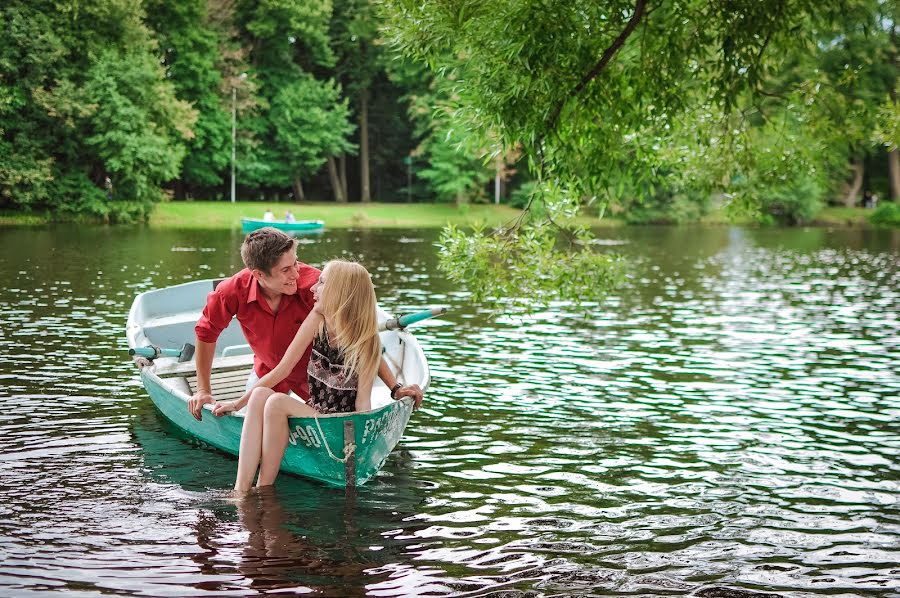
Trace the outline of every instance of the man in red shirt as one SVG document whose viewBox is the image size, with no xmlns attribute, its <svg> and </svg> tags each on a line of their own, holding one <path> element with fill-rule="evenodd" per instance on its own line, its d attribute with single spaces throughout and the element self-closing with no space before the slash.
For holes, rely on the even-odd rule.
<svg viewBox="0 0 900 598">
<path fill-rule="evenodd" d="M 320 270 L 296 260 L 296 242 L 288 235 L 273 228 L 266 227 L 248 234 L 241 247 L 241 255 L 246 268 L 218 284 L 208 296 L 206 306 L 195 328 L 197 340 L 195 355 L 197 375 L 197 390 L 189 402 L 189 408 L 195 419 L 202 419 L 202 405 L 215 403 L 211 391 L 210 374 L 217 338 L 236 316 L 254 355 L 254 370 L 257 376 L 262 377 L 277 366 L 301 325 L 315 305 L 311 288 L 319 280 Z M 308 350 L 290 375 L 273 389 L 280 392 L 292 391 L 305 400 L 309 396 L 307 370 L 310 351 Z M 392 397 L 413 396 L 417 408 L 422 402 L 422 392 L 418 385 L 399 386 L 387 363 L 382 360 L 378 375 L 392 391 Z"/>
</svg>

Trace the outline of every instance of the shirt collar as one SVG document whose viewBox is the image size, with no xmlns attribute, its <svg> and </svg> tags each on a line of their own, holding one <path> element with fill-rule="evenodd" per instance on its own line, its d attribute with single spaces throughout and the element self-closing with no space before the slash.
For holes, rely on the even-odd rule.
<svg viewBox="0 0 900 598">
<path fill-rule="evenodd" d="M 255 276 L 254 276 L 251 271 L 250 276 L 250 289 L 249 287 L 247 302 L 254 302 L 258 301 L 259 293 L 259 283 Z"/>
</svg>

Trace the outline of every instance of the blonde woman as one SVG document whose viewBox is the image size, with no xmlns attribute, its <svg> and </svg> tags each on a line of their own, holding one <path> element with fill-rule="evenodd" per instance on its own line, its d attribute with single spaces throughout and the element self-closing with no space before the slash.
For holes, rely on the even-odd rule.
<svg viewBox="0 0 900 598">
<path fill-rule="evenodd" d="M 272 485 L 277 476 L 287 443 L 288 435 L 287 418 L 339 412 L 366 411 L 371 408 L 371 391 L 381 360 L 381 346 L 377 330 L 376 298 L 369 273 L 360 264 L 334 259 L 326 264 L 317 283 L 311 287 L 316 304 L 313 310 L 303 323 L 279 364 L 261 379 L 237 401 L 217 403 L 212 412 L 218 416 L 238 410 L 249 404 L 242 429 L 235 494 L 248 492 L 259 467 L 257 486 Z M 290 373 L 311 344 L 312 348 L 308 369 L 310 399 L 307 403 L 271 389 Z"/>
</svg>

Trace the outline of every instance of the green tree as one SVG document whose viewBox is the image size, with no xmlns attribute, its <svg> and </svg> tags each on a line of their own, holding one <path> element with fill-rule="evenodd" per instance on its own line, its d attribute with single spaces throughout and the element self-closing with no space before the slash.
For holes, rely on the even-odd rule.
<svg viewBox="0 0 900 598">
<path fill-rule="evenodd" d="M 85 121 L 90 132 L 84 136 L 83 143 L 101 160 L 114 187 L 113 198 L 125 198 L 136 201 L 143 206 L 151 206 L 159 197 L 159 187 L 166 181 L 176 178 L 187 146 L 181 141 L 194 136 L 188 126 L 196 117 L 186 103 L 175 100 L 172 85 L 161 78 L 161 69 L 154 55 L 145 52 L 135 53 L 108 50 L 102 53 L 88 71 L 84 87 L 85 103 L 93 107 Z M 157 99 L 169 97 L 168 103 Z"/>
<path fill-rule="evenodd" d="M 334 66 L 334 56 L 329 45 L 328 29 L 332 5 L 326 0 L 296 3 L 288 0 L 246 0 L 235 5 L 234 21 L 240 47 L 245 48 L 250 66 L 247 76 L 254 86 L 253 97 L 248 103 L 254 107 L 242 116 L 238 155 L 238 171 L 243 184 L 265 191 L 269 189 L 276 191 L 293 187 L 296 199 L 303 199 L 303 189 L 295 157 L 285 151 L 285 144 L 277 139 L 278 131 L 271 116 L 276 96 L 295 82 L 313 73 Z"/>
<path fill-rule="evenodd" d="M 754 173 L 757 156 L 747 144 L 772 138 L 753 132 L 761 123 L 757 104 L 768 80 L 785 67 L 788 57 L 815 51 L 822 30 L 837 28 L 851 8 L 868 4 L 863 0 L 822 5 L 811 1 L 747 0 L 719 4 L 696 0 L 610 0 L 588 3 L 504 0 L 487 4 L 461 0 L 384 0 L 383 5 L 389 40 L 405 55 L 428 63 L 437 73 L 461 64 L 454 95 L 458 100 L 454 114 L 460 125 L 487 139 L 495 135 L 501 148 L 522 147 L 538 180 L 541 210 L 496 233 L 503 242 L 489 243 L 484 235 L 466 250 L 467 238 L 449 230 L 444 245 L 447 271 L 484 272 L 490 264 L 515 264 L 528 253 L 540 255 L 546 270 L 534 270 L 547 297 L 558 296 L 578 300 L 601 296 L 614 276 L 606 276 L 602 260 L 589 260 L 595 253 L 588 234 L 574 225 L 571 218 L 584 203 L 608 203 L 627 189 L 637 196 L 653 196 L 660 185 L 726 193 L 733 204 L 759 208 L 754 186 L 737 184 Z M 578 264 L 594 269 L 585 276 L 571 276 L 546 264 L 564 262 Z M 769 160 L 765 176 L 776 179 L 792 174 L 786 160 Z M 471 284 L 503 287 L 496 275 Z M 559 253 L 555 231 L 568 230 L 562 235 L 565 251 Z M 512 267 L 494 273 L 515 275 Z M 462 263 L 473 258 L 482 266 Z M 672 182 L 660 178 L 674 174 Z"/>
<path fill-rule="evenodd" d="M 287 156 L 292 167 L 294 187 L 298 197 L 302 195 L 301 181 L 319 170 L 327 159 L 353 149 L 348 139 L 354 128 L 349 121 L 349 112 L 346 100 L 339 100 L 339 90 L 334 82 L 320 82 L 309 76 L 303 76 L 284 87 L 273 99 L 270 117 L 276 132 L 276 140 L 280 150 Z"/>
<path fill-rule="evenodd" d="M 382 72 L 381 53 L 375 42 L 378 35 L 378 20 L 370 0 L 340 0 L 335 3 L 334 17 L 331 23 L 331 34 L 332 46 L 337 57 L 336 74 L 345 91 L 352 100 L 358 123 L 360 201 L 366 203 L 372 200 L 371 177 L 370 119 L 370 106 L 373 85 Z M 340 183 L 346 189 L 346 179 Z"/>
<path fill-rule="evenodd" d="M 0 11 L 6 27 L 0 41 L 0 69 L 3 81 L 0 103 L 0 154 L 0 200 L 6 206 L 48 210 L 59 216 L 85 216 L 119 221 L 145 217 L 160 195 L 160 185 L 177 174 L 196 115 L 187 104 L 178 100 L 158 61 L 157 49 L 151 33 L 142 23 L 143 13 L 124 0 L 107 0 L 85 4 L 46 0 L 31 2 L 7 2 Z"/>
<path fill-rule="evenodd" d="M 222 52 L 227 31 L 208 15 L 208 0 L 187 0 L 176 2 L 164 0 L 149 0 L 145 3 L 148 24 L 154 31 L 159 44 L 167 77 L 174 84 L 178 99 L 191 103 L 198 115 L 182 166 L 180 183 L 176 188 L 179 196 L 183 196 L 186 188 L 204 188 L 221 185 L 230 160 L 231 140 L 230 89 L 226 89 L 223 73 L 224 64 Z M 228 8 L 216 6 L 217 12 Z"/>
<path fill-rule="evenodd" d="M 426 183 L 425 195 L 430 199 L 443 202 L 454 201 L 459 205 L 483 195 L 484 185 L 493 175 L 492 170 L 484 162 L 491 142 L 479 135 L 472 135 L 454 115 L 455 105 L 456 70 L 449 68 L 442 74 L 432 74 L 423 65 L 396 59 L 387 63 L 388 74 L 398 87 L 404 90 L 403 100 L 408 106 L 407 110 L 416 144 L 410 155 L 421 165 L 417 170 L 417 177 Z"/>
<path fill-rule="evenodd" d="M 836 195 L 840 194 L 846 205 L 853 206 L 864 183 L 866 158 L 884 154 L 885 145 L 878 142 L 879 109 L 888 101 L 897 81 L 896 44 L 897 13 L 896 4 L 878 0 L 858 2 L 850 6 L 840 24 L 825 28 L 820 32 L 817 52 L 797 58 L 796 87 L 804 91 L 804 105 L 817 137 L 829 143 L 821 155 L 842 158 L 831 170 Z"/>
</svg>

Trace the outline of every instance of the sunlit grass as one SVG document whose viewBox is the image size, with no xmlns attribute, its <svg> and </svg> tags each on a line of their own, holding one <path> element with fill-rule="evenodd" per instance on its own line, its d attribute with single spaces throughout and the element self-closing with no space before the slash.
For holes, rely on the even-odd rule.
<svg viewBox="0 0 900 598">
<path fill-rule="evenodd" d="M 239 229 L 241 217 L 261 218 L 266 208 L 271 209 L 277 219 L 283 218 L 285 211 L 291 210 L 297 220 L 324 220 L 327 228 L 441 228 L 449 224 L 464 228 L 481 224 L 489 228 L 514 223 L 522 211 L 506 205 L 482 204 L 469 204 L 465 205 L 421 203 L 356 203 L 342 204 L 330 203 L 244 202 L 200 201 L 170 201 L 156 205 L 149 224 L 154 228 L 214 229 Z M 824 226 L 870 226 L 868 219 L 873 211 L 857 207 L 829 206 L 820 211 L 810 224 Z M 49 211 L 28 213 L 5 210 L 0 212 L 0 225 L 41 225 L 57 220 Z M 756 225 L 750 216 L 732 216 L 721 209 L 701 217 L 699 223 L 707 225 Z M 625 222 L 621 214 L 615 216 L 608 214 L 600 218 L 583 215 L 578 217 L 578 223 L 595 229 L 623 226 Z"/>
<path fill-rule="evenodd" d="M 453 204 L 353 203 L 341 205 L 330 203 L 301 203 L 255 202 L 213 202 L 194 201 L 190 202 L 169 202 L 158 205 L 150 220 L 151 227 L 216 229 L 223 228 L 240 228 L 240 218 L 262 218 L 265 209 L 271 209 L 277 219 L 282 219 L 287 209 L 291 210 L 297 220 L 323 220 L 328 228 L 439 228 L 449 224 L 469 226 L 481 223 L 490 226 L 500 225 L 514 220 L 519 214 L 519 210 L 505 206 L 475 204 L 458 207 Z"/>
<path fill-rule="evenodd" d="M 825 208 L 817 214 L 814 220 L 816 224 L 842 226 L 850 225 L 855 226 L 869 226 L 868 217 L 872 214 L 872 210 L 858 207 L 830 206 Z"/>
</svg>

